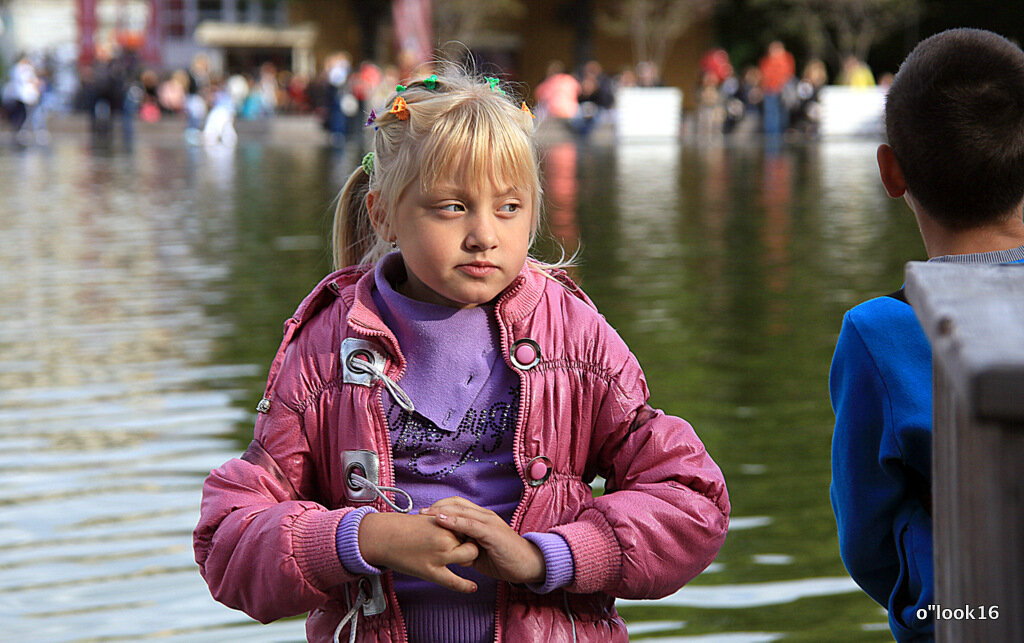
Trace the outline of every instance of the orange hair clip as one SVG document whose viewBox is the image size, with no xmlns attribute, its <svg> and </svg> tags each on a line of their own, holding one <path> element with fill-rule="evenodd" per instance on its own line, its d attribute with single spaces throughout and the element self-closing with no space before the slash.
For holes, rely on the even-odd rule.
<svg viewBox="0 0 1024 643">
<path fill-rule="evenodd" d="M 393 114 L 400 120 L 407 120 L 409 117 L 409 112 L 407 104 L 404 98 L 397 96 L 389 112 Z"/>
<path fill-rule="evenodd" d="M 535 116 L 531 110 L 529 108 L 525 101 L 522 104 L 521 111 L 525 112 L 531 116 L 531 118 L 535 118 Z"/>
</svg>

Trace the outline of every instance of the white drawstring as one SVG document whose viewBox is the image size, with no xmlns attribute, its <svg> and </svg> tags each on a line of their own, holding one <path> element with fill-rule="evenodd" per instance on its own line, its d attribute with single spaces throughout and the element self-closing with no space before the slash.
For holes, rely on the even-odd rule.
<svg viewBox="0 0 1024 643">
<path fill-rule="evenodd" d="M 382 381 L 385 387 L 402 409 L 410 413 L 415 411 L 413 403 L 408 396 L 397 383 L 385 374 L 382 367 L 370 361 L 358 357 L 359 352 L 354 352 L 349 355 L 347 362 L 348 367 L 355 373 L 368 374 Z"/>
<path fill-rule="evenodd" d="M 361 578 L 357 587 L 357 599 L 356 604 L 352 606 L 337 626 L 332 639 L 337 643 L 341 643 L 340 638 L 341 632 L 345 625 L 351 620 L 351 625 L 349 639 L 349 643 L 355 643 L 358 623 L 359 618 L 358 613 L 360 609 L 372 602 L 372 597 L 369 591 L 364 593 L 363 583 L 366 578 Z M 350 601 L 347 594 L 345 600 Z"/>
<path fill-rule="evenodd" d="M 341 632 L 344 626 L 351 620 L 352 624 L 350 631 L 349 643 L 354 643 L 356 635 L 358 623 L 358 610 L 363 606 L 358 603 L 353 606 L 340 622 L 335 630 L 333 640 L 337 643 L 341 643 L 340 638 Z"/>
<path fill-rule="evenodd" d="M 565 610 L 569 618 L 572 629 L 573 637 L 572 639 L 573 643 L 577 643 L 577 635 L 575 625 L 575 620 L 569 605 L 568 596 L 568 592 L 563 592 L 563 597 L 565 606 Z"/>
<path fill-rule="evenodd" d="M 372 490 L 389 506 L 397 512 L 402 513 L 407 513 L 413 508 L 413 500 L 408 492 L 396 487 L 378 485 L 361 475 L 353 471 L 349 473 L 349 480 L 359 487 Z M 403 495 L 408 500 L 408 505 L 404 508 L 399 506 L 385 495 L 384 491 L 390 491 L 394 493 Z"/>
</svg>

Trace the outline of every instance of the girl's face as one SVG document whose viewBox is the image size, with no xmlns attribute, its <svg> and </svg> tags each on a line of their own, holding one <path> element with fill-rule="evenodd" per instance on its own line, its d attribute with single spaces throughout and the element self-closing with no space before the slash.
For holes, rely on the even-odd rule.
<svg viewBox="0 0 1024 643">
<path fill-rule="evenodd" d="M 472 176 L 466 172 L 458 172 L 453 181 L 443 180 L 424 192 L 416 179 L 403 193 L 392 216 L 385 238 L 398 240 L 409 280 L 398 288 L 406 296 L 423 301 L 461 308 L 467 308 L 490 302 L 514 280 L 526 262 L 534 218 L 533 195 L 504 182 Z"/>
</svg>

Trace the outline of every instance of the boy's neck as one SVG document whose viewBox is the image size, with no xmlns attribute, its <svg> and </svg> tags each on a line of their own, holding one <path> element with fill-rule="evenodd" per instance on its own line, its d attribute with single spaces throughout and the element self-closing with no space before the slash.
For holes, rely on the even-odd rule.
<svg viewBox="0 0 1024 643">
<path fill-rule="evenodd" d="M 916 218 L 929 258 L 950 255 L 961 255 L 1006 250 L 1024 246 L 1024 223 L 1019 210 L 1014 214 L 996 222 L 965 230 L 956 230 L 947 228 L 926 214 L 918 213 Z"/>
</svg>

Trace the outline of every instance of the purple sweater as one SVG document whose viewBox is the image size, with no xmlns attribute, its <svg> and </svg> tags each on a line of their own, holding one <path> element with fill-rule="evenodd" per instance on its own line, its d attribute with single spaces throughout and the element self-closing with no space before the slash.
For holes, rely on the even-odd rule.
<svg viewBox="0 0 1024 643">
<path fill-rule="evenodd" d="M 386 256 L 377 264 L 373 297 L 385 323 L 394 333 L 407 360 L 407 368 L 399 384 L 414 403 L 415 413 L 406 412 L 387 395 L 385 399 L 397 485 L 412 496 L 415 512 L 449 496 L 462 496 L 510 521 L 523 490 L 512 459 L 512 446 L 519 405 L 519 379 L 501 357 L 498 332 L 492 306 L 458 309 L 412 300 L 395 291 L 392 286 L 405 280 L 405 269 L 398 252 Z M 452 571 L 477 583 L 478 591 L 469 595 L 453 592 L 428 581 L 395 572 L 395 588 L 411 642 L 488 641 L 493 639 L 497 582 L 469 568 L 452 565 Z M 557 534 L 524 534 L 542 550 L 548 570 L 544 585 L 529 587 L 542 594 L 573 582 L 573 562 L 567 543 Z M 362 574 L 381 572 L 364 561 L 358 551 L 358 522 L 373 509 L 365 508 L 346 514 L 337 531 L 337 549 L 343 563 L 350 572 Z"/>
</svg>

